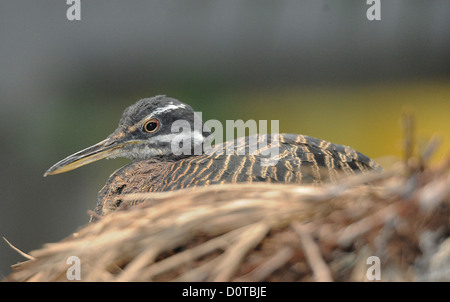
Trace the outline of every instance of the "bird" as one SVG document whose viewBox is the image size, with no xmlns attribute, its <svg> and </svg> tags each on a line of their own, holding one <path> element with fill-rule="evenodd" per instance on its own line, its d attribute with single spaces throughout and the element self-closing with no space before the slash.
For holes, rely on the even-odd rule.
<svg viewBox="0 0 450 302">
<path fill-rule="evenodd" d="M 124 110 L 117 129 L 105 139 L 94 145 L 73 154 L 56 163 L 45 172 L 44 176 L 63 173 L 105 158 L 125 157 L 133 160 L 114 172 L 98 194 L 94 215 L 98 217 L 111 214 L 121 206 L 125 194 L 149 192 L 162 192 L 213 185 L 243 183 L 265 183 L 304 184 L 320 185 L 327 182 L 337 182 L 341 175 L 351 175 L 383 170 L 381 166 L 372 159 L 350 147 L 299 134 L 257 134 L 241 137 L 221 143 L 211 144 L 215 137 L 191 106 L 176 99 L 162 95 L 149 98 L 143 98 Z M 184 147 L 184 152 L 180 152 L 180 146 Z M 268 150 L 277 151 L 272 154 Z"/>
</svg>

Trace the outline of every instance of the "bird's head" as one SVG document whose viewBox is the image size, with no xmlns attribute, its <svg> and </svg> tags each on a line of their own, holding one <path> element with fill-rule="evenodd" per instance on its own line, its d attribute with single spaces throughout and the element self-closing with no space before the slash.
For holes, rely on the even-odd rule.
<svg viewBox="0 0 450 302">
<path fill-rule="evenodd" d="M 178 121 L 182 121 L 190 126 L 189 136 L 190 144 L 192 148 L 204 142 L 206 138 L 210 135 L 209 131 L 203 129 L 203 124 L 199 115 L 195 113 L 192 107 L 175 99 L 164 96 L 157 96 L 155 97 L 142 99 L 130 107 L 126 108 L 120 120 L 118 128 L 105 139 L 94 145 L 69 156 L 58 162 L 46 171 L 44 176 L 63 173 L 104 158 L 126 157 L 135 160 L 141 160 L 159 157 L 168 157 L 172 158 L 177 157 L 172 151 L 172 142 L 175 137 L 180 137 L 180 133 L 174 133 L 171 126 Z"/>
</svg>

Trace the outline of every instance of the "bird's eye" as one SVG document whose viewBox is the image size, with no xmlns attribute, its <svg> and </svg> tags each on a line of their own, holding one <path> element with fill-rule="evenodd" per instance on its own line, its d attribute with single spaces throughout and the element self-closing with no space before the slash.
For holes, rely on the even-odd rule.
<svg viewBox="0 0 450 302">
<path fill-rule="evenodd" d="M 151 119 L 146 122 L 145 122 L 144 126 L 144 130 L 149 133 L 153 133 L 154 132 L 159 128 L 160 124 L 158 120 L 156 119 Z"/>
</svg>

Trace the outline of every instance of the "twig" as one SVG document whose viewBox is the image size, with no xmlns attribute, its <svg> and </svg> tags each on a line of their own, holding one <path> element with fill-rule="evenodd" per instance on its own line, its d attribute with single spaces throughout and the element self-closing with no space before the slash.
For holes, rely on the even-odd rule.
<svg viewBox="0 0 450 302">
<path fill-rule="evenodd" d="M 178 282 L 194 282 L 205 281 L 205 280 L 211 272 L 220 262 L 223 258 L 224 256 L 223 254 L 219 256 L 200 266 L 190 270 L 182 275 L 171 281 Z"/>
<path fill-rule="evenodd" d="M 415 141 L 414 139 L 415 127 L 414 119 L 413 115 L 409 112 L 404 112 L 402 116 L 402 120 L 401 120 L 404 132 L 403 136 L 404 138 L 404 143 L 403 145 L 404 157 L 405 164 L 408 168 L 408 160 L 413 157 Z"/>
<path fill-rule="evenodd" d="M 391 218 L 396 215 L 397 211 L 397 204 L 393 204 L 378 211 L 373 214 L 366 217 L 353 223 L 345 228 L 337 237 L 337 245 L 346 247 L 358 237 L 362 235 L 376 227 L 381 225 Z"/>
<path fill-rule="evenodd" d="M 426 164 L 438 148 L 441 143 L 441 139 L 439 137 L 435 136 L 433 136 L 428 142 L 425 147 L 421 150 L 420 157 L 420 159 L 422 163 L 422 165 Z"/>
<path fill-rule="evenodd" d="M 104 217 L 99 215 L 98 214 L 91 210 L 89 210 L 88 209 L 87 214 L 91 216 L 97 220 L 100 220 Z"/>
<path fill-rule="evenodd" d="M 193 248 L 189 249 L 170 257 L 155 263 L 146 271 L 139 277 L 145 280 L 150 280 L 156 276 L 173 269 L 183 264 L 191 262 L 198 258 L 206 255 L 214 251 L 219 249 L 223 249 L 230 245 L 234 238 L 243 231 L 244 227 L 229 232 L 216 238 L 210 240 L 200 245 Z"/>
<path fill-rule="evenodd" d="M 214 270 L 212 275 L 216 275 L 212 281 L 225 282 L 230 280 L 247 253 L 252 249 L 257 246 L 266 235 L 270 229 L 271 226 L 268 223 L 260 222 L 252 225 L 245 231 L 241 233 L 240 238 L 237 242 L 226 251 L 223 256 L 225 258 L 221 262 Z"/>
<path fill-rule="evenodd" d="M 313 240 L 311 236 L 309 231 L 307 231 L 306 227 L 297 222 L 292 222 L 291 226 L 295 232 L 300 238 L 306 258 L 313 272 L 316 281 L 321 282 L 332 282 L 333 280 L 330 270 L 328 266 L 322 258 L 320 249 L 317 245 Z"/>
<path fill-rule="evenodd" d="M 35 260 L 35 258 L 30 255 L 27 254 L 23 252 L 14 246 L 4 237 L 2 237 L 10 247 L 24 257 L 30 260 Z"/>
<path fill-rule="evenodd" d="M 294 254 L 294 249 L 286 247 L 279 251 L 273 256 L 269 259 L 264 261 L 263 263 L 256 268 L 250 272 L 243 276 L 233 280 L 235 282 L 243 282 L 247 281 L 252 282 L 258 282 L 262 281 L 266 279 L 274 272 L 279 269 L 288 262 L 292 258 Z"/>
</svg>

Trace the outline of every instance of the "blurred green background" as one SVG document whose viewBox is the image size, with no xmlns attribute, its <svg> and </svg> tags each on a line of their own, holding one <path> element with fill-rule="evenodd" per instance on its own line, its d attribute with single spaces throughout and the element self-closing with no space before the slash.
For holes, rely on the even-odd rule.
<svg viewBox="0 0 450 302">
<path fill-rule="evenodd" d="M 87 210 L 95 206 L 97 193 L 113 171 L 128 162 L 124 159 L 104 160 L 65 174 L 43 178 L 44 171 L 62 158 L 101 140 L 114 130 L 124 108 L 141 98 L 165 94 L 190 104 L 207 119 L 280 120 L 280 132 L 304 134 L 351 146 L 386 165 L 402 155 L 402 131 L 399 118 L 404 111 L 414 112 L 416 118 L 418 138 L 424 140 L 434 135 L 440 136 L 443 142 L 434 161 L 447 155 L 450 148 L 450 1 L 393 0 L 381 2 L 381 21 L 368 21 L 366 1 L 353 0 L 203 1 L 113 1 L 109 0 L 81 1 L 81 21 L 67 21 L 65 1 L 29 1 L 5 0 L 0 2 L 0 140 L 1 146 L 0 167 L 0 234 L 24 252 L 39 248 L 43 243 L 58 241 L 88 222 Z M 10 273 L 9 265 L 25 260 L 2 241 L 0 247 L 0 277 Z"/>
</svg>

